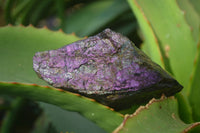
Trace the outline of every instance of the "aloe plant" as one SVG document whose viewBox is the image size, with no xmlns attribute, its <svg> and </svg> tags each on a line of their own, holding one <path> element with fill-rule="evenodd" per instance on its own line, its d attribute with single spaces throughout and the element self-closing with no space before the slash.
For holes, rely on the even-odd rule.
<svg viewBox="0 0 200 133">
<path fill-rule="evenodd" d="M 24 0 L 20 1 L 10 0 L 0 2 L 5 17 L 4 22 L 10 25 L 3 25 L 0 29 L 0 96 L 2 103 L 0 107 L 3 117 L 1 120 L 1 132 L 4 133 L 18 131 L 20 120 L 27 120 L 23 116 L 21 112 L 26 109 L 26 104 L 31 105 L 38 103 L 39 107 L 35 106 L 31 108 L 36 111 L 35 115 L 28 130 L 24 130 L 32 133 L 41 132 L 137 132 L 141 133 L 146 132 L 175 132 L 200 132 L 200 105 L 199 101 L 200 83 L 198 82 L 200 78 L 200 47 L 199 42 L 200 34 L 200 7 L 199 9 L 200 2 L 195 0 L 158 0 L 126 0 L 95 1 L 83 0 L 74 2 L 61 0 L 55 1 L 51 0 L 41 2 L 39 5 L 40 0 Z M 163 96 L 161 99 L 153 99 L 145 105 L 135 105 L 131 108 L 126 110 L 116 111 L 93 100 L 77 94 L 51 87 L 37 77 L 32 67 L 32 58 L 36 52 L 56 49 L 81 39 L 85 36 L 93 35 L 108 27 L 127 36 L 148 55 L 153 60 L 174 76 L 185 88 L 173 97 L 167 98 Z M 39 28 L 44 19 L 49 29 L 45 28 Z M 49 25 L 53 16 L 53 21 L 56 25 Z M 37 111 L 41 108 L 43 112 Z M 68 12 L 67 16 L 64 11 Z M 62 29 L 57 31 L 54 29 Z"/>
</svg>

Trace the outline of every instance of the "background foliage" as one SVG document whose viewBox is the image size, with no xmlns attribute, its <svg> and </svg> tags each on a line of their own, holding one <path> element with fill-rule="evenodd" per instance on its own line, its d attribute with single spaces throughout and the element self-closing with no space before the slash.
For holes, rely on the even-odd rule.
<svg viewBox="0 0 200 133">
<path fill-rule="evenodd" d="M 200 118 L 200 81 L 200 45 L 199 40 L 200 34 L 200 0 L 194 0 L 115 0 L 97 0 L 93 1 L 89 0 L 47 0 L 43 1 L 37 0 L 0 0 L 0 71 L 0 109 L 1 133 L 14 132 L 48 133 L 65 132 L 97 132 L 101 133 L 106 132 L 168 132 L 200 132 L 199 124 Z M 92 100 L 79 95 L 49 87 L 47 84 L 37 77 L 32 68 L 32 58 L 35 52 L 55 49 L 88 36 L 94 35 L 99 32 L 108 27 L 127 36 L 139 47 L 156 62 L 175 77 L 185 88 L 174 97 L 168 98 L 163 97 L 159 100 L 152 100 L 145 106 L 136 105 L 130 109 L 117 112 Z"/>
</svg>

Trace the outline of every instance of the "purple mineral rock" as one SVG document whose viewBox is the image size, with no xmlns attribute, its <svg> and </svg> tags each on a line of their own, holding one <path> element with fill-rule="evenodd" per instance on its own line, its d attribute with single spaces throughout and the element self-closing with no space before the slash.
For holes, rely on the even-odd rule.
<svg viewBox="0 0 200 133">
<path fill-rule="evenodd" d="M 173 95 L 181 90 L 182 86 L 158 65 L 156 64 L 140 50 L 126 37 L 109 29 L 107 29 L 96 35 L 83 40 L 72 43 L 56 50 L 45 51 L 36 53 L 33 59 L 33 68 L 40 77 L 51 85 L 57 88 L 62 88 L 66 90 L 81 94 L 82 95 L 96 99 L 99 102 L 119 110 L 120 109 L 127 108 L 136 103 L 142 103 L 154 97 L 160 97 L 163 93 L 168 96 Z"/>
</svg>

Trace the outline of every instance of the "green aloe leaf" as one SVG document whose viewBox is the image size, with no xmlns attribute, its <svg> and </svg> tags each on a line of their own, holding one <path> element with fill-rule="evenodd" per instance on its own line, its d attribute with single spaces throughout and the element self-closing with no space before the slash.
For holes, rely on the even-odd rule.
<svg viewBox="0 0 200 133">
<path fill-rule="evenodd" d="M 197 13 L 200 19 L 200 7 L 199 9 L 200 1 L 198 0 L 189 0 L 192 5 Z"/>
<path fill-rule="evenodd" d="M 58 106 L 42 102 L 40 102 L 40 107 L 44 110 L 46 117 L 50 119 L 52 123 L 53 126 L 56 127 L 57 131 L 60 132 L 64 132 L 62 133 L 69 132 L 80 133 L 84 132 L 91 133 L 95 132 L 96 133 L 105 133 L 105 130 L 104 130 L 98 126 L 93 122 L 92 122 L 88 119 L 82 115 L 81 115 L 78 113 L 73 111 L 73 112 L 69 110 L 64 110 Z"/>
<path fill-rule="evenodd" d="M 171 68 L 173 73 L 176 78 L 184 87 L 187 87 L 189 79 L 193 65 L 192 65 L 196 50 L 196 43 L 191 29 L 186 20 L 184 13 L 179 7 L 176 1 L 170 0 L 167 1 L 163 0 L 158 0 L 160 1 L 154 0 L 150 1 L 146 0 L 128 0 L 133 10 L 137 17 L 143 15 L 146 20 L 145 22 L 150 24 L 149 25 L 151 26 L 153 33 L 154 33 L 159 44 L 159 48 L 162 54 L 165 63 L 165 67 L 169 69 Z M 148 39 L 152 38 L 152 36 L 146 36 Z M 157 45 L 154 43 L 150 44 L 149 42 L 148 45 Z M 143 32 L 149 32 L 144 29 Z M 187 56 L 185 56 L 185 53 L 187 53 Z M 185 88 L 184 92 L 186 92 L 186 88 Z M 154 47 L 156 46 L 151 46 Z"/>
<path fill-rule="evenodd" d="M 111 131 L 116 128 L 123 118 L 120 114 L 112 111 L 108 108 L 90 100 L 90 99 L 74 95 L 73 93 L 67 92 L 61 92 L 55 89 L 50 89 L 50 88 L 31 85 L 19 84 L 6 83 L 7 82 L 11 82 L 30 83 L 42 85 L 47 85 L 45 82 L 38 78 L 33 70 L 32 65 L 32 58 L 35 52 L 49 50 L 59 48 L 65 45 L 80 39 L 74 35 L 67 35 L 60 32 L 53 32 L 45 28 L 41 29 L 37 29 L 32 27 L 14 27 L 9 26 L 0 28 L 0 69 L 0 80 L 5 82 L 0 84 L 0 93 L 5 94 L 25 97 L 34 100 L 41 101 L 56 105 L 64 109 L 78 112 L 88 119 L 89 119 L 96 123 L 106 131 Z"/>
<path fill-rule="evenodd" d="M 195 9 L 192 5 L 190 0 L 177 0 L 177 2 L 182 11 L 184 12 L 186 21 L 190 27 L 192 31 L 192 34 L 194 38 L 196 44 L 198 43 L 199 39 L 199 33 L 200 23 L 200 19 L 198 15 L 198 14 Z"/>
<path fill-rule="evenodd" d="M 85 117 L 90 120 L 91 120 L 101 127 L 107 131 L 111 131 L 115 128 L 121 123 L 123 119 L 123 115 L 120 114 L 103 105 L 96 103 L 94 100 L 78 95 L 59 89 L 51 88 L 47 86 L 40 86 L 33 84 L 20 84 L 16 82 L 10 83 L 4 82 L 0 82 L 0 90 L 1 94 L 7 94 L 13 96 L 20 96 L 22 97 L 32 99 L 30 100 L 40 101 L 56 105 L 66 110 L 74 111 L 78 112 Z"/>
<path fill-rule="evenodd" d="M 140 9 L 141 8 L 138 8 L 137 4 L 132 1 L 128 0 L 130 1 L 128 1 L 132 9 L 133 10 L 139 24 L 145 39 L 144 42 L 145 45 L 143 46 L 146 48 L 143 48 L 145 53 L 151 57 L 151 59 L 160 65 L 164 67 L 164 63 L 162 59 L 163 58 L 161 54 L 160 47 L 156 37 L 151 26 L 149 24 L 147 20 L 147 19 L 143 13 Z"/>
<path fill-rule="evenodd" d="M 191 88 L 188 88 L 190 76 L 193 68 L 193 61 L 195 56 L 197 43 L 198 40 L 197 37 L 199 33 L 197 28 L 199 27 L 199 21 L 197 15 L 192 15 L 190 21 L 189 15 L 195 12 L 191 6 L 186 4 L 189 2 L 185 1 L 179 5 L 178 5 L 177 1 L 169 0 L 168 1 L 162 0 L 156 1 L 158 0 L 147 1 L 149 0 L 128 0 L 129 3 L 138 20 L 146 40 L 152 40 L 154 36 L 156 41 L 143 44 L 149 46 L 144 46 L 144 50 L 150 55 L 152 59 L 155 59 L 158 63 L 163 61 L 164 63 L 163 67 L 169 72 L 173 74 L 178 81 L 184 86 L 184 88 L 181 95 L 177 95 L 180 102 L 179 104 L 181 113 L 181 118 L 188 122 L 192 122 L 191 113 L 191 109 L 188 103 L 187 95 Z M 192 21 L 198 20 L 196 23 Z M 152 54 L 155 50 L 157 52 Z"/>
<path fill-rule="evenodd" d="M 146 106 L 142 106 L 136 110 L 136 112 L 131 115 L 126 115 L 124 120 L 122 124 L 116 129 L 114 133 L 131 133 L 135 132 L 140 133 L 178 133 L 182 132 L 186 133 L 187 132 L 191 129 L 199 125 L 200 125 L 200 123 L 186 124 L 181 121 L 178 116 L 178 107 L 177 109 L 178 104 L 176 100 L 172 97 L 167 99 L 163 97 L 159 100 L 152 99 Z"/>
<path fill-rule="evenodd" d="M 95 33 L 95 32 L 101 28 L 103 28 L 108 22 L 112 21 L 117 17 L 120 15 L 122 15 L 128 8 L 128 4 L 123 0 L 109 0 L 105 1 L 95 1 L 78 10 L 67 17 L 65 26 L 64 31 L 68 33 L 70 33 L 74 32 L 79 35 L 82 36 L 90 35 Z"/>
<path fill-rule="evenodd" d="M 46 29 L 38 29 L 31 27 L 27 27 L 27 28 L 19 26 L 17 27 L 6 26 L 8 27 L 4 27 L 0 28 L 0 58 L 1 62 L 0 67 L 0 81 L 18 82 L 29 83 L 36 83 L 42 85 L 47 85 L 45 82 L 38 78 L 33 70 L 32 65 L 32 59 L 35 53 L 39 51 L 43 51 L 47 50 L 56 49 L 80 39 L 80 38 L 77 37 L 73 35 L 66 35 L 61 32 L 52 32 Z"/>
<path fill-rule="evenodd" d="M 194 67 L 190 82 L 190 86 L 191 90 L 189 95 L 189 99 L 192 109 L 193 115 L 193 119 L 196 121 L 200 121 L 200 101 L 199 103 L 200 99 L 199 95 L 200 93 L 200 81 L 199 83 L 200 75 L 200 45 L 198 45 L 198 52 L 195 59 L 194 63 Z"/>
</svg>

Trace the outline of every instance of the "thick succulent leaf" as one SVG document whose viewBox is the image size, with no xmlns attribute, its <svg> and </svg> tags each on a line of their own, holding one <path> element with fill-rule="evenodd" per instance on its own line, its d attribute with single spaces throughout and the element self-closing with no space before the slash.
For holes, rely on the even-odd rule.
<svg viewBox="0 0 200 133">
<path fill-rule="evenodd" d="M 157 63 L 161 66 L 164 67 L 164 62 L 162 60 L 163 57 L 162 57 L 159 44 L 155 35 L 151 26 L 148 21 L 146 17 L 143 13 L 141 9 L 141 8 L 138 7 L 137 4 L 130 0 L 128 0 L 129 3 L 132 9 L 133 10 L 139 24 L 145 39 L 144 42 L 145 44 L 143 49 L 146 54 L 151 57 L 152 60 Z"/>
<path fill-rule="evenodd" d="M 1 94 L 6 94 L 14 96 L 19 96 L 33 100 L 40 101 L 56 105 L 66 110 L 75 111 L 79 113 L 88 119 L 93 121 L 98 125 L 107 131 L 111 131 L 119 125 L 123 118 L 123 115 L 122 115 L 103 105 L 97 103 L 93 100 L 88 98 L 85 98 L 79 95 L 74 94 L 66 91 L 60 90 L 46 86 L 40 86 L 33 84 L 21 84 L 14 82 L 15 83 L 0 82 L 0 90 Z"/>
<path fill-rule="evenodd" d="M 134 132 L 143 133 L 174 133 L 187 132 L 191 129 L 199 125 L 200 125 L 200 123 L 186 124 L 181 121 L 178 116 L 178 110 L 177 106 L 178 106 L 177 102 L 173 97 L 166 99 L 163 97 L 159 100 L 152 99 L 146 106 L 141 106 L 141 107 L 137 109 L 135 113 L 131 115 L 126 115 L 124 120 L 122 124 L 116 129 L 114 133 L 130 133 Z"/>
<path fill-rule="evenodd" d="M 167 62 L 169 63 L 165 63 L 165 67 L 168 68 L 172 67 L 172 71 L 174 75 L 181 84 L 185 87 L 188 85 L 189 77 L 191 73 L 192 68 L 192 64 L 195 54 L 196 48 L 195 50 L 196 45 L 192 31 L 185 18 L 184 12 L 180 9 L 176 2 L 177 1 L 169 0 L 168 1 L 162 0 L 158 0 L 160 1 L 155 0 L 151 1 L 145 0 L 128 0 L 133 10 L 137 17 L 137 14 L 139 9 L 141 15 L 142 13 L 146 18 L 146 22 L 149 22 L 158 41 L 162 55 L 162 57 L 165 57 L 163 62 Z M 150 38 L 153 36 L 148 36 L 146 37 Z M 154 43 L 152 44 L 148 44 L 150 45 L 154 45 Z M 185 53 L 187 53 L 187 56 L 185 56 Z"/>
<path fill-rule="evenodd" d="M 200 121 L 200 96 L 199 98 L 200 90 L 200 81 L 199 83 L 200 75 L 200 45 L 198 45 L 198 53 L 194 62 L 194 67 L 190 82 L 190 91 L 191 89 L 189 96 L 189 100 L 191 104 L 193 115 L 193 119 L 196 121 Z"/>
<path fill-rule="evenodd" d="M 60 32 L 53 32 L 46 29 L 38 29 L 31 27 L 14 27 L 8 26 L 0 29 L 0 61 L 1 59 L 0 68 L 0 81 L 11 82 L 16 82 L 31 83 L 43 85 L 47 85 L 45 82 L 38 78 L 33 70 L 32 65 L 32 59 L 35 52 L 56 49 L 80 39 L 73 35 L 67 35 Z M 49 102 L 53 99 L 58 102 L 59 100 L 64 102 L 62 106 L 67 110 L 76 111 L 80 112 L 80 114 L 88 114 L 83 116 L 101 125 L 98 125 L 106 130 L 113 130 L 119 124 L 122 119 L 122 117 L 110 110 L 105 108 L 105 106 L 101 106 L 97 103 L 93 101 L 93 104 L 87 104 L 91 102 L 91 101 L 82 97 L 75 96 L 71 93 L 64 93 L 67 96 L 63 96 L 63 93 L 56 94 L 59 91 L 55 90 L 51 93 L 56 95 L 55 99 L 51 94 L 48 94 L 48 90 L 53 90 L 51 89 L 47 89 L 43 90 L 43 89 L 39 87 L 41 89 L 37 89 L 33 85 L 31 90 L 29 86 L 21 85 L 21 87 L 17 87 L 12 84 L 8 84 L 8 91 L 14 95 L 24 96 L 28 98 L 32 99 L 40 97 L 42 99 L 35 99 L 35 100 L 47 102 L 53 104 L 57 104 Z M 92 113 L 94 113 L 96 117 L 94 119 L 90 119 Z M 29 94 L 33 94 L 32 96 L 28 96 L 28 93 L 19 91 L 30 91 Z M 1 83 L 0 87 L 5 89 L 5 86 Z M 107 122 L 101 122 L 102 118 Z M 38 94 L 34 94 L 36 89 Z M 67 106 L 68 102 L 71 105 Z M 2 91 L 1 89 L 0 93 L 4 93 Z M 102 111 L 106 109 L 106 112 Z M 98 118 L 101 119 L 99 122 Z M 39 91 L 42 90 L 42 93 Z M 107 124 L 110 123 L 111 125 Z"/>
<path fill-rule="evenodd" d="M 190 106 L 188 105 L 187 94 L 189 90 L 188 88 L 189 78 L 192 71 L 194 56 L 195 58 L 196 47 L 196 43 L 198 39 L 195 40 L 197 32 L 195 28 L 194 32 L 191 27 L 196 28 L 199 26 L 198 23 L 191 21 L 196 19 L 194 15 L 191 19 L 193 20 L 187 20 L 189 15 L 185 16 L 184 11 L 182 11 L 178 5 L 177 1 L 169 0 L 168 1 L 162 0 L 157 1 L 155 0 L 151 1 L 145 0 L 128 0 L 133 11 L 135 13 L 138 20 L 142 17 L 145 18 L 143 21 L 139 22 L 143 33 L 147 34 L 148 32 L 151 33 L 148 29 L 144 28 L 144 23 L 150 27 L 155 35 L 159 48 L 161 52 L 161 58 L 164 62 L 164 66 L 167 71 L 173 74 L 178 81 L 185 87 L 182 92 L 182 96 L 177 95 L 180 102 L 179 106 L 182 115 L 181 118 L 188 122 L 192 121 L 190 116 L 191 112 Z M 152 57 L 150 49 L 155 49 L 155 43 L 147 43 L 143 44 L 149 46 L 144 46 L 145 51 L 149 52 L 151 57 Z M 191 8 L 189 5 L 184 5 L 188 2 L 186 0 L 181 7 L 186 11 Z M 145 39 L 152 39 L 152 36 L 145 36 Z M 158 52 L 155 56 L 159 57 L 160 55 Z M 191 12 L 187 12 L 187 14 L 191 14 Z M 187 57 L 186 55 L 187 52 Z"/>
<path fill-rule="evenodd" d="M 90 133 L 105 133 L 105 131 L 99 127 L 98 129 L 95 125 L 94 127 L 94 123 L 88 122 L 89 120 L 83 117 L 80 117 L 79 113 L 67 111 L 62 109 L 54 105 L 41 102 L 40 101 L 40 106 L 44 109 L 45 113 L 46 114 L 42 114 L 37 120 L 31 133 L 61 133 L 59 132 L 68 133 L 85 133 L 83 132 Z M 58 129 L 60 130 L 55 131 L 55 125 L 57 130 Z M 52 118 L 55 121 L 50 121 Z M 76 128 L 74 128 L 74 125 L 76 125 Z M 53 124 L 55 123 L 60 123 L 58 124 Z M 49 119 L 50 117 L 51 119 Z"/>
<path fill-rule="evenodd" d="M 177 2 L 182 11 L 185 13 L 185 19 L 188 24 L 190 27 L 192 31 L 192 34 L 194 38 L 196 44 L 198 43 L 199 37 L 200 20 L 200 19 L 196 11 L 192 5 L 190 1 L 191 0 L 177 0 Z"/>
<path fill-rule="evenodd" d="M 67 133 L 65 132 L 73 133 L 71 132 L 78 133 L 85 133 L 83 132 L 90 133 L 106 133 L 104 132 L 106 131 L 101 128 L 96 126 L 95 123 L 90 122 L 90 120 L 83 116 L 81 117 L 77 112 L 73 112 L 68 110 L 64 110 L 60 108 L 57 106 L 51 104 L 43 103 L 45 102 L 40 102 L 40 108 L 41 106 L 44 110 L 46 114 L 46 117 L 50 118 L 53 120 L 52 124 L 57 127 L 55 128 L 60 130 L 57 131 L 60 132 Z M 58 123 L 60 124 L 55 124 Z"/>
<path fill-rule="evenodd" d="M 199 9 L 200 1 L 198 0 L 189 0 L 192 5 L 197 13 L 200 19 L 200 7 Z"/>
<path fill-rule="evenodd" d="M 7 26 L 9 27 L 4 27 L 0 29 L 0 58 L 1 62 L 0 67 L 0 81 L 18 82 L 31 83 L 36 83 L 41 85 L 45 85 L 46 83 L 39 79 L 33 70 L 32 65 L 33 57 L 35 53 L 36 52 L 46 50 L 55 49 L 60 47 L 64 45 L 75 41 L 81 38 L 79 38 L 73 35 L 66 35 L 61 32 L 50 32 L 49 30 L 45 29 L 36 29 L 32 27 L 13 27 Z"/>
<path fill-rule="evenodd" d="M 189 103 L 188 97 L 185 97 L 182 93 L 178 93 L 176 96 L 177 100 L 178 98 L 179 108 L 179 115 L 181 119 L 182 120 L 186 123 L 190 123 L 194 122 L 192 116 L 192 109 Z"/>
<path fill-rule="evenodd" d="M 104 26 L 109 22 L 113 20 L 118 16 L 125 12 L 128 8 L 128 4 L 123 0 L 108 0 L 106 1 L 95 1 L 89 4 L 77 11 L 73 13 L 69 16 L 67 17 L 65 26 L 64 31 L 68 33 L 74 32 L 79 35 L 84 36 L 93 34 L 95 32 Z"/>
</svg>

